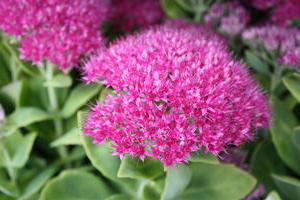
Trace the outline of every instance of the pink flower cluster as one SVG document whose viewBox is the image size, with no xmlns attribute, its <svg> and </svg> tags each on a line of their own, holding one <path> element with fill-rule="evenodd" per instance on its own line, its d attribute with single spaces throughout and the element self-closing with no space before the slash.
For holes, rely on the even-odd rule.
<svg viewBox="0 0 300 200">
<path fill-rule="evenodd" d="M 230 2 L 224 3 L 217 2 L 213 4 L 204 18 L 205 23 L 215 26 L 217 26 L 220 31 L 226 34 L 231 35 L 233 36 L 238 34 L 245 28 L 248 23 L 250 18 L 248 13 L 247 10 L 237 1 L 235 0 Z"/>
<path fill-rule="evenodd" d="M 130 31 L 136 28 L 142 27 L 146 27 L 151 25 L 156 24 L 161 21 L 164 15 L 160 5 L 160 1 L 158 0 L 111 0 L 112 6 L 113 25 L 118 29 L 124 31 Z"/>
<path fill-rule="evenodd" d="M 278 26 L 274 25 L 265 25 L 267 26 L 255 27 L 251 28 L 245 31 L 242 36 L 245 41 L 252 45 L 258 46 L 259 45 L 263 47 L 269 51 L 275 53 L 280 59 L 278 60 L 284 64 L 294 65 L 293 66 L 297 65 L 300 61 L 299 47 L 300 43 L 300 30 L 295 28 L 291 28 Z"/>
<path fill-rule="evenodd" d="M 271 16 L 271 21 L 276 24 L 283 26 L 285 26 L 289 25 L 291 21 L 300 18 L 300 0 L 250 0 L 253 5 L 253 6 L 259 9 L 264 10 L 273 7 L 272 13 Z"/>
<path fill-rule="evenodd" d="M 0 28 L 10 34 L 17 36 L 21 41 L 21 46 L 20 51 L 23 58 L 38 63 L 46 59 L 59 66 L 60 68 L 65 69 L 73 65 L 78 64 L 79 59 L 82 55 L 90 52 L 101 44 L 102 38 L 99 30 L 103 21 L 107 18 L 107 2 L 104 0 L 19 0 L 0 0 Z"/>
<path fill-rule="evenodd" d="M 187 162 L 191 152 L 199 151 L 203 147 L 215 154 L 221 153 L 226 145 L 231 144 L 239 145 L 253 137 L 253 131 L 258 127 L 267 127 L 269 123 L 270 113 L 266 98 L 261 92 L 256 83 L 251 77 L 243 64 L 233 59 L 220 37 L 208 31 L 205 27 L 180 21 L 174 21 L 162 26 L 151 28 L 137 35 L 133 35 L 115 42 L 107 49 L 102 50 L 87 63 L 84 68 L 85 80 L 90 81 L 102 80 L 105 85 L 115 88 L 118 94 L 108 96 L 103 104 L 97 103 L 91 110 L 85 122 L 84 131 L 87 135 L 93 137 L 95 143 L 101 143 L 107 140 L 113 141 L 114 155 L 130 154 L 142 158 L 146 156 L 154 157 L 168 166 L 177 163 Z"/>
</svg>

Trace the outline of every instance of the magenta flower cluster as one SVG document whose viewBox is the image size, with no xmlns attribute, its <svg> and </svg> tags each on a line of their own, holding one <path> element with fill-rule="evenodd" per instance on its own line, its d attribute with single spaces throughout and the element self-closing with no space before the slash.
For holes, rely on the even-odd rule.
<svg viewBox="0 0 300 200">
<path fill-rule="evenodd" d="M 30 60 L 37 63 L 47 60 L 57 65 L 64 70 L 72 66 L 77 64 L 81 56 L 90 52 L 101 45 L 103 40 L 99 30 L 107 15 L 107 0 L 21 0 L 0 0 L 0 28 L 8 33 L 16 36 L 21 42 L 20 52 L 23 59 Z"/>
<path fill-rule="evenodd" d="M 212 5 L 208 11 L 204 18 L 205 23 L 212 25 L 218 28 L 220 32 L 222 32 L 228 35 L 233 36 L 239 34 L 247 25 L 250 19 L 249 13 L 248 12 L 238 1 L 234 0 L 235 1 L 226 2 L 220 3 L 222 2 L 217 2 Z"/>
<path fill-rule="evenodd" d="M 199 151 L 203 146 L 208 151 L 217 154 L 224 150 L 225 146 L 229 144 L 239 145 L 253 137 L 253 131 L 258 127 L 267 127 L 270 119 L 270 111 L 266 98 L 263 94 L 242 63 L 233 59 L 222 39 L 204 27 L 180 21 L 174 21 L 162 26 L 151 28 L 137 35 L 133 35 L 115 42 L 107 49 L 102 50 L 84 66 L 85 81 L 101 81 L 105 84 L 115 89 L 117 94 L 108 96 L 103 104 L 97 103 L 89 113 L 84 126 L 84 132 L 89 136 L 93 137 L 95 143 L 101 143 L 108 140 L 113 142 L 114 154 L 122 157 L 125 153 L 142 158 L 146 156 L 154 157 L 168 166 L 173 164 L 186 162 L 192 152 Z"/>
<path fill-rule="evenodd" d="M 151 25 L 159 23 L 163 18 L 164 15 L 160 5 L 160 1 L 158 0 L 111 0 L 112 8 L 112 22 L 115 28 L 124 31 L 131 31 L 134 29 L 142 27 L 147 27 Z"/>
<path fill-rule="evenodd" d="M 294 20 L 300 17 L 300 0 L 251 0 L 252 5 L 257 8 L 263 10 L 267 9 L 272 8 L 271 19 L 272 22 L 279 25 L 283 26 L 287 26 L 288 25 Z"/>
<path fill-rule="evenodd" d="M 247 30 L 243 33 L 243 39 L 250 44 L 258 47 L 260 46 L 273 53 L 278 58 L 281 63 L 290 65 L 295 66 L 300 63 L 300 54 L 299 50 L 300 46 L 300 30 L 296 28 L 283 27 L 274 25 L 266 25 L 259 27 L 254 27 Z"/>
</svg>

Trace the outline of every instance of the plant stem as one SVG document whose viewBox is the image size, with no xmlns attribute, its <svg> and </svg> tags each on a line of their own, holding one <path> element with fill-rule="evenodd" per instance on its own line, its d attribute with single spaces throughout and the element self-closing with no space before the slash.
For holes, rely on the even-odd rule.
<svg viewBox="0 0 300 200">
<path fill-rule="evenodd" d="M 56 136 L 57 137 L 61 136 L 63 133 L 63 125 L 61 120 L 57 114 L 59 105 L 58 104 L 56 92 L 54 87 L 50 85 L 47 86 L 48 96 L 49 97 L 50 109 L 49 107 L 50 112 L 54 114 L 54 124 Z M 54 67 L 51 63 L 47 63 L 46 66 L 46 73 L 45 73 L 47 82 L 48 81 L 50 81 L 53 79 L 54 71 Z M 62 147 L 61 147 L 57 149 L 59 153 L 62 158 L 65 158 L 67 154 L 66 148 Z"/>
<path fill-rule="evenodd" d="M 271 80 L 271 91 L 274 92 L 275 92 L 276 89 L 279 84 L 280 84 L 281 80 L 282 73 L 283 69 L 283 67 L 276 64 L 274 67 L 274 73 Z"/>
</svg>

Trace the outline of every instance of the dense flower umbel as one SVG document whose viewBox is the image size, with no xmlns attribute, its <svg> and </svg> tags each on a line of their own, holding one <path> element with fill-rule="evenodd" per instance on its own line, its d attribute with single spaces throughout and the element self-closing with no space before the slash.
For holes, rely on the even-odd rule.
<svg viewBox="0 0 300 200">
<path fill-rule="evenodd" d="M 152 28 L 137 35 L 130 36 L 115 42 L 106 50 L 102 51 L 85 65 L 85 77 L 86 81 L 102 80 L 107 85 L 115 88 L 118 94 L 108 96 L 103 104 L 98 103 L 91 109 L 84 126 L 84 132 L 89 136 L 93 137 L 95 142 L 100 143 L 110 139 L 114 143 L 115 155 L 131 154 L 142 159 L 146 156 L 155 157 L 166 165 L 186 162 L 191 152 L 197 151 L 202 147 L 215 154 L 221 152 L 227 144 L 234 144 L 238 145 L 253 137 L 253 132 L 256 127 L 267 127 L 269 122 L 270 114 L 266 99 L 241 62 L 233 60 L 220 37 L 208 31 L 203 27 L 181 22 L 172 22 L 163 26 Z"/>
<path fill-rule="evenodd" d="M 279 57 L 279 61 L 285 64 L 294 65 L 300 62 L 299 48 L 300 42 L 300 30 L 295 28 L 282 27 L 274 25 L 266 25 L 266 26 L 250 28 L 243 33 L 243 39 L 253 45 L 259 46 L 259 45 L 272 52 Z"/>
<path fill-rule="evenodd" d="M 232 2 L 223 3 L 217 2 L 212 5 L 204 19 L 206 23 L 212 25 L 217 26 L 220 31 L 229 35 L 233 35 L 233 36 L 240 33 L 246 26 L 249 21 L 249 15 L 246 9 L 237 1 L 230 1 Z"/>
<path fill-rule="evenodd" d="M 161 8 L 159 0 L 112 0 L 112 7 L 113 23 L 115 27 L 123 31 L 130 31 L 134 29 L 134 28 L 147 27 L 147 26 L 159 23 L 163 17 L 163 12 Z"/>
<path fill-rule="evenodd" d="M 99 30 L 102 23 L 106 17 L 107 9 L 107 4 L 105 0 L 17 0 L 0 0 L 0 28 L 10 34 L 17 36 L 21 41 L 21 46 L 20 51 L 22 55 L 23 59 L 29 60 L 38 63 L 46 59 L 59 66 L 60 68 L 65 69 L 78 63 L 80 56 L 87 53 L 96 48 L 101 44 L 102 38 Z"/>
</svg>

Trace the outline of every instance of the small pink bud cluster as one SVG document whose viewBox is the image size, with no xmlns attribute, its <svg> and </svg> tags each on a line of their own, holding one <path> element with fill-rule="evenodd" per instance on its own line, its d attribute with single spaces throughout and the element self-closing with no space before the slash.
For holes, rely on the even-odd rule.
<svg viewBox="0 0 300 200">
<path fill-rule="evenodd" d="M 112 22 L 115 27 L 116 28 L 123 31 L 131 31 L 136 28 L 145 27 L 155 24 L 159 23 L 162 19 L 164 15 L 160 5 L 160 1 L 158 0 L 111 0 L 112 6 L 112 11 L 111 15 L 113 16 Z"/>
<path fill-rule="evenodd" d="M 228 35 L 233 36 L 239 34 L 245 28 L 249 21 L 249 15 L 246 9 L 237 1 L 230 1 L 232 2 L 223 3 L 217 2 L 212 5 L 207 14 L 204 18 L 204 21 L 208 24 L 215 26 L 217 26 L 220 31 Z"/>
<path fill-rule="evenodd" d="M 80 56 L 90 52 L 101 44 L 102 40 L 101 34 L 99 30 L 103 21 L 106 19 L 107 11 L 107 2 L 102 0 L 15 0 L 0 0 L 0 28 L 10 34 L 17 36 L 21 41 L 21 46 L 20 51 L 23 59 L 30 60 L 37 63 L 47 60 L 57 65 L 64 70 L 74 65 L 78 64 Z"/>
<path fill-rule="evenodd" d="M 118 94 L 108 96 L 103 104 L 97 103 L 91 110 L 85 122 L 84 131 L 87 135 L 93 137 L 95 143 L 101 143 L 107 140 L 113 141 L 114 155 L 122 156 L 126 154 L 137 156 L 142 159 L 146 156 L 154 157 L 167 165 L 186 162 L 192 152 L 199 151 L 203 146 L 208 151 L 217 154 L 224 150 L 225 146 L 229 144 L 239 145 L 253 137 L 253 131 L 258 127 L 267 127 L 270 119 L 270 110 L 266 99 L 255 82 L 250 75 L 243 64 L 233 59 L 222 39 L 208 30 L 204 27 L 179 21 L 174 21 L 162 26 L 151 28 L 137 35 L 133 35 L 115 42 L 107 49 L 102 50 L 87 63 L 84 68 L 85 80 L 89 82 L 100 80 L 106 85 L 114 88 Z"/>
<path fill-rule="evenodd" d="M 253 6 L 258 9 L 263 10 L 269 9 L 270 8 L 276 5 L 280 0 L 249 0 L 252 6 Z"/>
<path fill-rule="evenodd" d="M 252 45 L 261 46 L 267 50 L 273 53 L 278 57 L 281 63 L 295 66 L 300 63 L 299 45 L 300 43 L 300 30 L 295 28 L 291 28 L 278 26 L 274 25 L 267 25 L 260 27 L 254 27 L 247 30 L 243 33 L 243 39 L 247 42 Z"/>
</svg>

